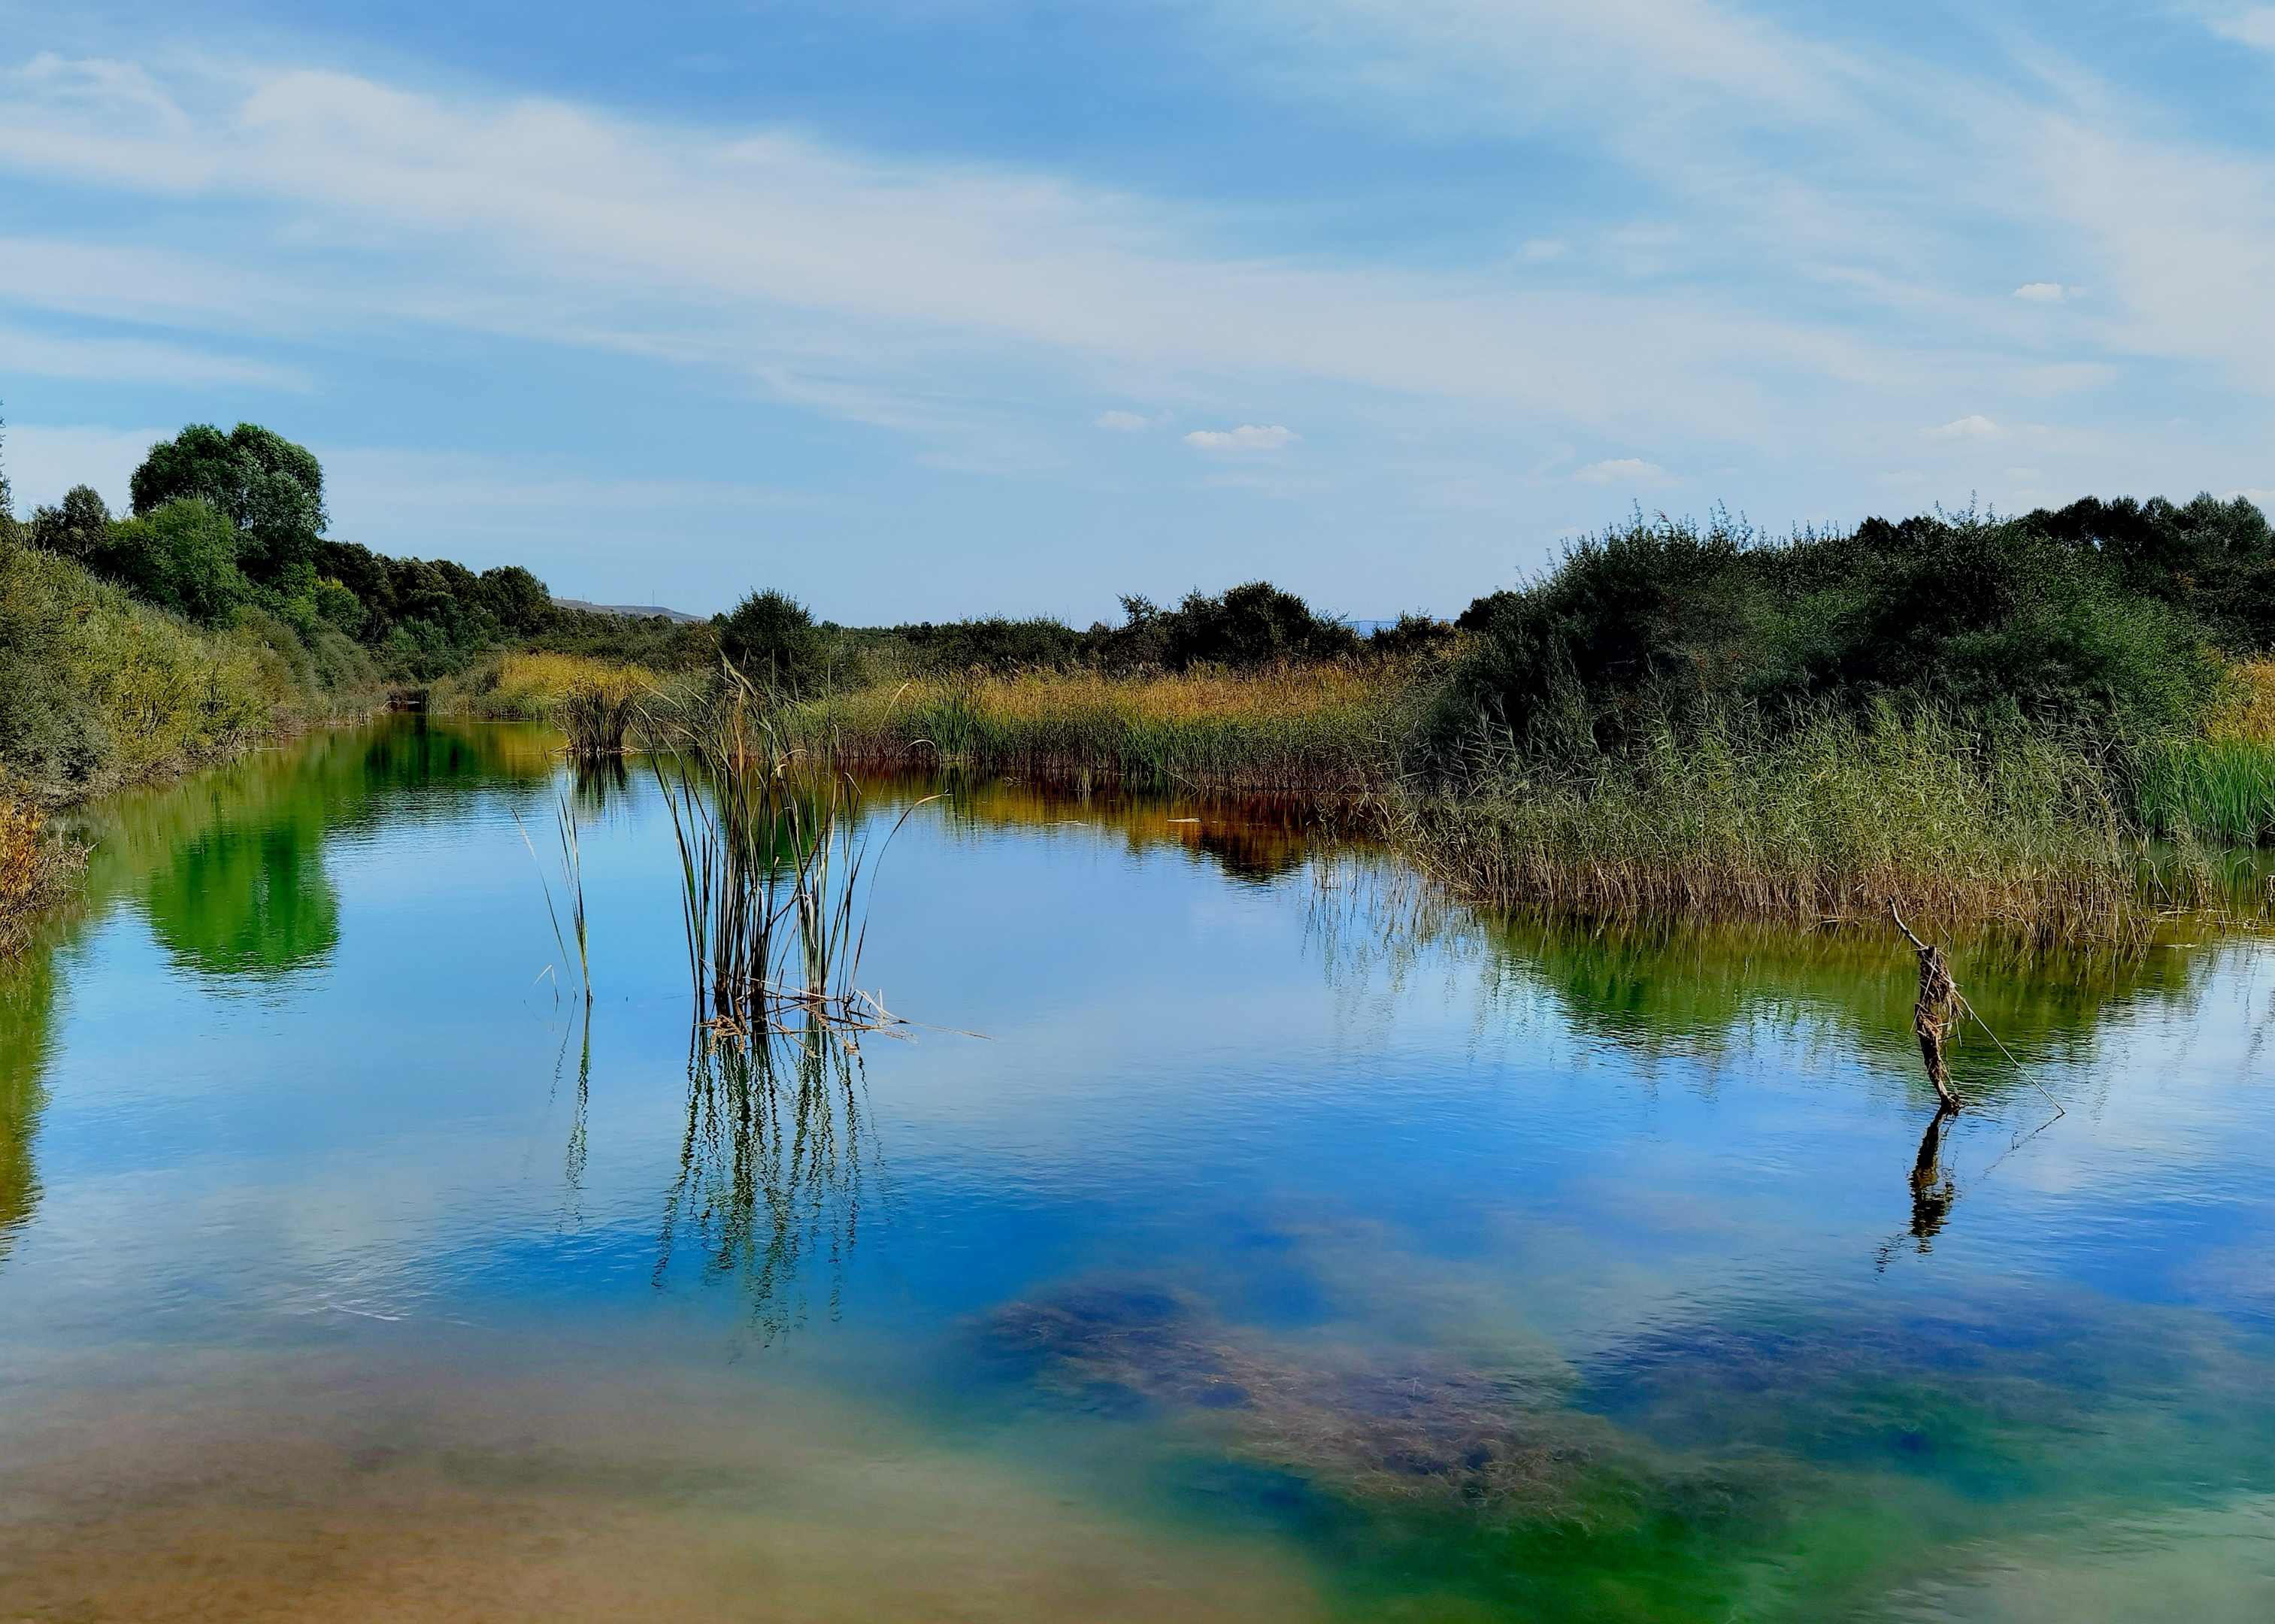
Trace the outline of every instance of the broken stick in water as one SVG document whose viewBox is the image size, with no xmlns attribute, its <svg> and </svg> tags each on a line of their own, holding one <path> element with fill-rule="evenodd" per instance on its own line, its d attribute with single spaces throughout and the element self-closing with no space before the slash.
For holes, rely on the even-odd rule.
<svg viewBox="0 0 2275 1624">
<path fill-rule="evenodd" d="M 1891 916 L 1900 931 L 1916 950 L 1919 966 L 1919 988 L 1914 1013 L 1915 1029 L 1927 1072 L 1946 1112 L 1960 1110 L 1964 1102 L 1953 1085 L 1943 1048 L 1966 1005 L 1953 980 L 1942 950 L 1920 940 L 1903 921 L 1894 898 L 1888 899 Z"/>
</svg>

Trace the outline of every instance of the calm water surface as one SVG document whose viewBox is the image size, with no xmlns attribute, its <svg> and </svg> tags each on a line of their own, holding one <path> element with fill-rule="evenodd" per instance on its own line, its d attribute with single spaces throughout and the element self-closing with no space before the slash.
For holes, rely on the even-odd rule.
<svg viewBox="0 0 2275 1624">
<path fill-rule="evenodd" d="M 1299 820 L 1267 807 L 1045 795 L 1015 785 L 877 786 L 880 820 L 933 789 L 881 857 L 861 982 L 928 1027 L 909 1042 L 691 1062 L 689 993 L 668 819 L 639 774 L 578 789 L 596 997 L 587 1020 L 520 826 L 548 853 L 561 774 L 539 731 L 399 721 L 335 734 L 94 811 L 90 903 L 0 979 L 0 1619 L 2158 1620 L 2275 1618 L 2275 1107 L 2263 1043 L 2275 1008 L 2275 963 L 2253 941 L 2046 961 L 1962 948 L 1959 978 L 2022 1064 L 1970 1042 L 1960 1078 L 1980 1102 L 1939 1138 L 1908 1031 L 1911 960 L 1878 932 L 1789 936 L 1561 932 L 1436 910 L 1379 860 L 1308 846 Z"/>
</svg>

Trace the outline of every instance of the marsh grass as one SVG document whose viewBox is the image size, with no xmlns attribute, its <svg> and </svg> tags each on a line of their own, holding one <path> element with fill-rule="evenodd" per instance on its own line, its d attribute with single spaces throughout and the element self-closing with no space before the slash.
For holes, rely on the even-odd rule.
<svg viewBox="0 0 2275 1624">
<path fill-rule="evenodd" d="M 459 676 L 438 679 L 430 691 L 428 707 L 433 713 L 486 720 L 549 721 L 569 736 L 569 753 L 588 759 L 623 753 L 627 747 L 654 748 L 658 739 L 647 724 L 651 717 L 671 718 L 699 708 L 709 677 L 700 671 L 666 671 L 581 654 L 537 651 L 512 651 L 489 657 Z"/>
<path fill-rule="evenodd" d="M 903 767 L 957 767 L 981 773 L 1057 779 L 1286 791 L 1334 798 L 1383 789 L 1393 782 L 1402 745 L 1417 721 L 1425 696 L 1425 661 L 1373 660 L 1233 671 L 1207 668 L 1122 677 L 1080 669 L 920 677 L 810 701 L 787 713 L 782 726 L 790 736 L 828 739 L 843 762 Z"/>
<path fill-rule="evenodd" d="M 716 1036 L 753 1040 L 818 1023 L 845 1031 L 893 1031 L 905 1024 L 854 984 L 865 940 L 870 842 L 861 817 L 861 790 L 825 741 L 804 742 L 784 736 L 781 700 L 732 676 L 707 706 L 658 724 L 676 731 L 676 747 L 650 758 L 669 812 L 681 865 L 683 915 L 699 1019 Z M 888 841 L 926 797 L 911 802 L 884 837 Z"/>
<path fill-rule="evenodd" d="M 2158 904 L 2202 901 L 2203 874 L 2185 861 L 2150 873 L 2105 775 L 2088 757 L 2024 729 L 1993 735 L 1960 729 L 1930 710 L 1905 718 L 1886 711 L 1861 719 L 1830 713 L 1776 734 L 1726 716 L 1682 733 L 1667 725 L 1644 732 L 1635 750 L 1571 759 L 1514 759 L 1483 778 L 1467 797 L 1415 796 L 1394 818 L 1399 842 L 1430 873 L 1470 898 L 1596 916 L 1668 913 L 1772 918 L 1799 923 L 1880 917 L 1893 896 L 1909 917 L 1940 927 L 1992 922 L 2033 935 L 2100 935 L 2135 928 Z"/>
</svg>

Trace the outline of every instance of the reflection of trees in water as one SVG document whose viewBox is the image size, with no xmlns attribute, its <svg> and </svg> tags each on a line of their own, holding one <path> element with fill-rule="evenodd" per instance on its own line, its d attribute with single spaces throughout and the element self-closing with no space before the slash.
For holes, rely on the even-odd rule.
<svg viewBox="0 0 2275 1624">
<path fill-rule="evenodd" d="M 145 896 L 152 930 L 178 963 L 210 975 L 272 977 L 324 961 L 338 942 L 338 899 L 324 869 L 321 850 L 324 831 L 321 817 L 302 813 L 261 824 L 223 822 L 182 844 L 170 865 L 155 873 Z"/>
<path fill-rule="evenodd" d="M 12 960 L 0 960 L 0 1260 L 11 1250 L 15 1235 L 28 1221 L 38 1202 L 40 1192 L 33 1155 L 33 1143 L 47 1099 L 42 1080 L 55 1044 L 56 990 L 52 957 L 45 943 L 38 943 Z"/>
<path fill-rule="evenodd" d="M 950 828 L 967 831 L 1080 826 L 1122 836 L 1133 856 L 1176 846 L 1214 863 L 1231 880 L 1266 885 L 1302 868 L 1332 822 L 1314 803 L 1294 797 L 1219 792 L 1159 793 L 1105 785 L 1085 788 L 1078 780 L 1035 781 L 974 777 L 951 771 L 920 774 L 862 774 L 865 793 L 881 806 L 921 796 L 946 792 Z"/>
<path fill-rule="evenodd" d="M 869 1186 L 881 1172 L 874 1130 L 862 1109 L 863 1084 L 858 1053 L 833 1032 L 811 1025 L 793 1034 L 750 1043 L 698 1037 L 690 1065 L 687 1121 L 679 1176 L 666 1200 L 654 1277 L 661 1285 L 678 1257 L 692 1260 L 706 1276 L 735 1280 L 748 1295 L 753 1321 L 768 1341 L 807 1321 L 819 1274 L 826 1283 L 827 1312 L 834 1320 L 841 1310 L 844 1267 L 857 1242 Z"/>
</svg>

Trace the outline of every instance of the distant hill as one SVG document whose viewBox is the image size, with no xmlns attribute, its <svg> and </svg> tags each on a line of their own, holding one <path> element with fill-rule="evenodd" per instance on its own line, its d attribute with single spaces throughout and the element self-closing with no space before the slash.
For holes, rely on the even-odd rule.
<svg viewBox="0 0 2275 1624">
<path fill-rule="evenodd" d="M 709 617 L 656 606 L 605 605 L 575 599 L 555 596 L 550 600 L 555 607 L 562 609 L 639 618 L 663 617 L 676 623 L 693 624 L 705 623 Z"/>
</svg>

